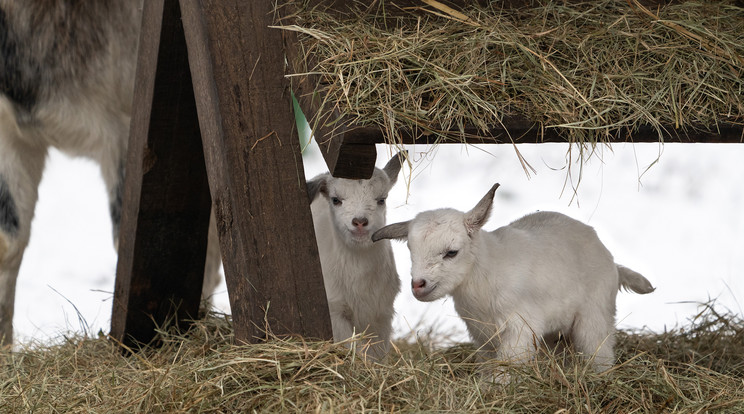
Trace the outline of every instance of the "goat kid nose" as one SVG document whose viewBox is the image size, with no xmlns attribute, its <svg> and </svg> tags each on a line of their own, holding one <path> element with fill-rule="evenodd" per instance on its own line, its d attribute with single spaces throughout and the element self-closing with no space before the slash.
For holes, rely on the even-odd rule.
<svg viewBox="0 0 744 414">
<path fill-rule="evenodd" d="M 412 279 L 411 284 L 412 290 L 416 291 L 426 287 L 426 280 L 424 279 Z"/>
<path fill-rule="evenodd" d="M 367 226 L 368 224 L 368 220 L 365 216 L 360 218 L 353 218 L 352 221 L 352 225 L 360 229 Z"/>
</svg>

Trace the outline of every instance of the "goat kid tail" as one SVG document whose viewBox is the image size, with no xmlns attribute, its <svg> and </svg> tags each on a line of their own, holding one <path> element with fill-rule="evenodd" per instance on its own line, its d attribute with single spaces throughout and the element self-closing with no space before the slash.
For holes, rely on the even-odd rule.
<svg viewBox="0 0 744 414">
<path fill-rule="evenodd" d="M 647 279 L 641 274 L 621 265 L 617 265 L 619 277 L 619 285 L 618 289 L 621 290 L 631 291 L 640 294 L 647 294 L 653 292 L 655 289 Z"/>
</svg>

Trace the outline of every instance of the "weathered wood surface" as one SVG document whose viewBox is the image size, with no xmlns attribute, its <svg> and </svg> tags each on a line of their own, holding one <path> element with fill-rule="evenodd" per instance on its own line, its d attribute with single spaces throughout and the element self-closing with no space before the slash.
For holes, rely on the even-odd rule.
<svg viewBox="0 0 744 414">
<path fill-rule="evenodd" d="M 145 6 L 140 45 L 125 186 L 111 330 L 112 337 L 127 345 L 150 342 L 155 336 L 154 328 L 170 321 L 179 322 L 197 317 L 203 276 L 210 208 L 210 198 L 202 150 L 202 145 L 177 1 L 147 0 Z"/>
<path fill-rule="evenodd" d="M 316 138 L 325 150 L 325 159 L 334 176 L 353 179 L 369 178 L 372 174 L 376 155 L 371 153 L 375 144 L 386 143 L 382 130 L 376 127 L 361 127 L 347 126 L 342 133 L 337 132 L 324 134 L 315 132 Z M 437 142 L 443 143 L 492 144 L 567 143 L 566 138 L 553 129 L 541 129 L 539 124 L 520 117 L 513 117 L 506 120 L 501 127 L 491 129 L 485 136 L 474 128 L 466 128 L 464 137 L 453 131 L 451 140 Z M 610 142 L 615 143 L 631 142 L 638 143 L 744 143 L 744 125 L 720 124 L 716 132 L 709 132 L 702 129 L 689 128 L 685 131 L 672 129 L 663 130 L 660 139 L 658 131 L 651 127 L 642 127 L 632 133 L 627 130 L 620 130 Z M 398 136 L 403 144 L 433 144 L 435 140 L 432 136 L 423 136 L 409 129 L 397 129 Z M 332 160 L 344 160 L 335 164 L 331 167 Z"/>
<path fill-rule="evenodd" d="M 209 178 L 225 265 L 225 273 L 237 340 L 253 342 L 264 338 L 265 320 L 275 334 L 299 334 L 306 337 L 332 339 L 330 320 L 312 223 L 299 144 L 296 134 L 288 80 L 284 77 L 286 68 L 281 31 L 269 28 L 274 22 L 273 3 L 265 1 L 217 0 L 180 0 Z"/>
</svg>

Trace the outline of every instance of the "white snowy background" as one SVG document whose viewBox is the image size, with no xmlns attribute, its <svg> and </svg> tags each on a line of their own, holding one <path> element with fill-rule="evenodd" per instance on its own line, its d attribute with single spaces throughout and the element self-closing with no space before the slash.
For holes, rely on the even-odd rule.
<svg viewBox="0 0 744 414">
<path fill-rule="evenodd" d="M 619 328 L 647 328 L 658 331 L 684 323 L 699 310 L 698 303 L 716 299 L 717 304 L 741 315 L 744 294 L 744 144 L 664 144 L 623 144 L 605 148 L 585 165 L 576 196 L 566 182 L 566 144 L 519 145 L 518 149 L 537 172 L 528 179 L 512 147 L 507 145 L 467 146 L 447 144 L 435 149 L 410 146 L 414 170 L 406 166 L 388 200 L 388 223 L 410 219 L 419 211 L 443 207 L 469 210 L 496 181 L 500 183 L 491 219 L 484 228 L 492 230 L 536 210 L 557 210 L 592 225 L 618 261 L 644 274 L 658 289 L 648 296 L 619 292 L 617 318 Z M 41 187 L 29 246 L 26 252 L 18 283 L 14 326 L 17 341 L 50 341 L 72 331 L 93 334 L 109 331 L 116 262 L 106 197 L 97 166 L 89 161 L 69 158 L 52 150 Z M 464 325 L 458 320 L 450 299 L 429 303 L 418 303 L 410 292 L 410 258 L 405 243 L 393 243 L 403 288 L 396 302 L 395 335 L 428 330 L 452 335 L 455 340 L 467 340 Z M 327 170 L 316 148 L 308 148 L 305 158 L 306 178 Z M 218 289 L 215 301 L 219 309 L 230 312 L 224 283 Z M 384 165 L 395 150 L 383 145 L 378 146 L 378 166 Z M 574 180 L 579 165 L 572 164 Z"/>
</svg>

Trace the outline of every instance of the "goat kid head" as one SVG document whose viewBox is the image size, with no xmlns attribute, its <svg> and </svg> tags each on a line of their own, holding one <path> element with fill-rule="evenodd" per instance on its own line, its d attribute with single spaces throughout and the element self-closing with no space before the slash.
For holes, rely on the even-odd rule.
<svg viewBox="0 0 744 414">
<path fill-rule="evenodd" d="M 441 209 L 421 212 L 413 220 L 392 224 L 382 228 L 373 234 L 372 241 L 384 239 L 407 240 L 412 262 L 411 274 L 412 278 L 411 286 L 414 296 L 421 301 L 433 301 L 452 293 L 471 273 L 479 253 L 474 250 L 473 242 L 489 217 L 495 192 L 500 184 L 495 184 L 473 209 L 465 213 L 452 209 Z"/>
<path fill-rule="evenodd" d="M 375 168 L 371 178 L 358 180 L 332 177 L 330 173 L 322 174 L 307 182 L 308 193 L 312 202 L 320 194 L 325 198 L 329 205 L 334 226 L 337 232 L 348 245 L 361 247 L 368 246 L 372 244 L 370 235 L 386 224 L 386 201 L 389 191 L 395 183 L 405 157 L 405 151 L 401 151 L 391 158 L 383 169 Z"/>
</svg>

